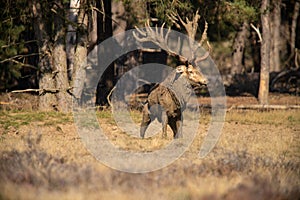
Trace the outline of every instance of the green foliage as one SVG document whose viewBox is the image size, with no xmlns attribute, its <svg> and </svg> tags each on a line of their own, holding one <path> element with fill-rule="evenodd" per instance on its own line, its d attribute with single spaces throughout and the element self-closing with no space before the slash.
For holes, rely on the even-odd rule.
<svg viewBox="0 0 300 200">
<path fill-rule="evenodd" d="M 32 59 L 31 55 L 36 55 L 37 47 L 35 46 L 39 42 L 44 42 L 35 40 L 34 24 L 31 1 L 23 0 L 6 0 L 0 2 L 0 90 L 8 90 L 13 87 L 18 86 L 19 82 L 23 76 L 32 76 L 27 73 L 36 74 L 35 67 L 33 67 Z M 40 9 L 41 19 L 44 23 L 45 31 L 50 41 L 54 40 L 57 35 L 57 27 L 55 27 L 55 17 L 62 21 L 66 15 L 67 9 L 66 9 L 69 4 L 70 0 L 41 0 L 36 2 L 38 2 Z M 66 27 L 66 24 L 62 23 L 61 29 Z"/>
<path fill-rule="evenodd" d="M 258 12 L 257 8 L 253 5 L 252 5 L 245 0 L 234 0 L 232 1 L 225 1 L 221 2 L 224 4 L 224 12 L 223 19 L 225 23 L 230 23 L 234 26 L 240 26 L 243 22 L 247 21 L 248 22 L 252 21 L 256 21 L 258 16 Z"/>
<path fill-rule="evenodd" d="M 209 24 L 209 32 L 208 34 L 211 41 L 216 41 L 220 42 L 223 38 L 226 40 L 231 40 L 244 22 L 248 22 L 256 23 L 259 19 L 259 6 L 260 0 L 221 0 L 219 1 L 212 1 L 202 2 L 202 4 L 199 4 L 200 8 L 200 14 L 206 19 Z"/>
<path fill-rule="evenodd" d="M 131 0 L 122 0 L 123 4 L 124 4 L 125 8 L 130 15 L 128 16 L 128 20 L 130 24 L 135 25 L 141 24 L 142 25 L 144 24 L 146 20 L 151 18 L 157 20 L 153 20 L 159 25 L 160 25 L 165 22 L 168 26 L 172 26 L 172 23 L 168 16 L 172 13 L 176 12 L 177 13 L 181 15 L 179 16 L 185 16 L 189 17 L 194 13 L 193 8 L 193 4 L 191 1 L 169 0 L 153 0 L 139 1 L 135 2 Z M 139 8 L 136 8 L 138 4 Z M 143 16 L 145 17 L 140 17 Z M 150 24 L 153 25 L 155 24 Z"/>
<path fill-rule="evenodd" d="M 207 21 L 209 25 L 208 36 L 211 41 L 219 41 L 223 38 L 227 40 L 235 36 L 236 32 L 245 21 L 255 23 L 259 20 L 259 6 L 260 0 L 221 0 L 217 1 L 205 0 L 190 0 L 186 1 L 174 0 L 165 0 L 167 1 L 157 0 L 137 1 L 139 6 L 131 0 L 122 0 L 128 13 L 130 13 L 129 20 L 132 19 L 131 21 L 132 25 L 143 25 L 146 19 L 152 18 L 158 20 L 153 20 L 151 26 L 158 24 L 158 25 L 162 25 L 162 23 L 166 22 L 168 26 L 172 26 L 172 23 L 168 16 L 172 13 L 178 13 L 182 19 L 188 18 L 191 19 L 194 13 L 198 10 L 202 20 Z M 203 21 L 199 21 L 199 29 L 203 31 Z"/>
<path fill-rule="evenodd" d="M 193 14 L 193 6 L 191 2 L 190 1 L 170 0 L 162 1 L 164 0 L 148 0 L 148 4 L 150 8 L 150 14 L 152 14 L 156 17 L 157 17 L 159 21 L 164 22 L 166 22 L 170 27 L 172 24 L 172 23 L 169 18 L 168 16 L 169 16 L 173 13 L 177 13 L 181 15 L 179 16 L 187 16 L 187 17 L 191 14 Z"/>
<path fill-rule="evenodd" d="M 25 46 L 24 33 L 29 23 L 29 12 L 28 5 L 27 1 L 21 0 L 14 1 L 12 0 L 2 1 L 0 4 L 0 14 L 1 18 L 0 29 L 0 83 L 0 89 L 8 89 L 16 85 L 16 80 L 21 77 L 21 72 L 23 60 L 21 59 L 21 55 L 27 52 L 27 48 Z"/>
</svg>

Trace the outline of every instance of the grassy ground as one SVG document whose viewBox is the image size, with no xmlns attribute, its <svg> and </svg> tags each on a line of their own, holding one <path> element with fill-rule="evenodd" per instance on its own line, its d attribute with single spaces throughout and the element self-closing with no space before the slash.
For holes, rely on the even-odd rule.
<svg viewBox="0 0 300 200">
<path fill-rule="evenodd" d="M 299 110 L 275 111 L 258 111 L 232 110 L 226 114 L 226 120 L 220 140 L 212 152 L 204 159 L 198 159 L 199 149 L 209 125 L 210 117 L 207 112 L 202 113 L 198 134 L 187 152 L 181 157 L 169 166 L 154 172 L 142 174 L 132 174 L 116 171 L 101 164 L 84 148 L 76 131 L 71 114 L 33 112 L 26 112 L 0 111 L 0 199 L 127 199 L 300 199 L 300 114 Z M 97 112 L 100 124 L 107 133 L 111 141 L 123 148 L 139 150 L 161 148 L 172 140 L 172 134 L 168 131 L 168 137 L 163 140 L 159 134 L 150 139 L 144 140 L 129 137 L 117 127 L 109 111 Z M 133 121 L 140 123 L 140 113 L 135 110 L 132 114 Z"/>
</svg>

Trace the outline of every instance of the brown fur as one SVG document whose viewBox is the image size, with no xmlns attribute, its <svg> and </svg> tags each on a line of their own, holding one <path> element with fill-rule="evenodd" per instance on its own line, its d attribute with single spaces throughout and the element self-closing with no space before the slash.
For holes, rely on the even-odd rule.
<svg viewBox="0 0 300 200">
<path fill-rule="evenodd" d="M 191 65 L 188 66 L 183 65 L 176 67 L 176 72 L 169 75 L 162 83 L 155 86 L 151 91 L 149 95 L 146 103 L 143 109 L 143 117 L 140 131 L 140 135 L 143 139 L 147 128 L 151 122 L 156 118 L 162 123 L 163 137 L 166 137 L 167 133 L 167 124 L 171 127 L 175 138 L 182 137 L 182 112 L 185 108 L 186 104 L 192 93 L 191 85 L 203 84 L 207 84 L 207 79 L 195 68 Z"/>
</svg>

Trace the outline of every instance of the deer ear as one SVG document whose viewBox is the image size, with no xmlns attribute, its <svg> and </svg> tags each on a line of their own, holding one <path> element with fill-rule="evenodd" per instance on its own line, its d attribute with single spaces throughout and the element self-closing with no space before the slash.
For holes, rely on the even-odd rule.
<svg viewBox="0 0 300 200">
<path fill-rule="evenodd" d="M 195 69 L 197 68 L 195 68 L 191 65 L 188 65 L 187 67 L 187 71 L 189 71 L 189 72 Z"/>
<path fill-rule="evenodd" d="M 181 66 L 177 66 L 176 69 L 176 73 L 184 73 L 186 70 L 186 66 L 184 65 L 179 65 Z"/>
</svg>

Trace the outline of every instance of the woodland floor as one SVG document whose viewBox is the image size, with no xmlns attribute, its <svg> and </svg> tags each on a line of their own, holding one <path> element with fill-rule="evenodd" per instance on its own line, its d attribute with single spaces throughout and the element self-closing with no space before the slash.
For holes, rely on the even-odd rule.
<svg viewBox="0 0 300 200">
<path fill-rule="evenodd" d="M 201 115 L 198 133 L 189 149 L 177 160 L 165 168 L 152 172 L 140 174 L 134 174 L 117 171 L 105 166 L 96 160 L 85 148 L 80 139 L 73 121 L 73 114 L 64 114 L 53 112 L 44 113 L 31 110 L 33 106 L 23 109 L 14 110 L 3 104 L 0 111 L 0 199 L 136 199 L 300 199 L 300 110 L 295 109 L 287 110 L 240 110 L 232 109 L 227 112 L 222 134 L 215 148 L 203 160 L 198 157 L 200 147 L 209 125 L 210 119 L 209 111 L 203 110 Z M 163 139 L 160 135 L 155 135 L 146 142 L 139 138 L 132 139 L 118 128 L 113 119 L 110 110 L 96 112 L 100 124 L 111 140 L 124 148 L 135 149 L 146 144 L 150 148 L 160 148 L 173 139 L 170 131 L 168 137 Z M 280 105 L 300 105 L 300 97 L 295 96 L 271 94 L 270 103 Z M 253 97 L 246 96 L 242 97 L 227 97 L 227 106 L 257 104 L 257 100 Z M 139 123 L 142 114 L 138 111 L 131 111 L 135 122 Z M 209 102 L 208 98 L 201 98 L 201 103 Z"/>
</svg>

